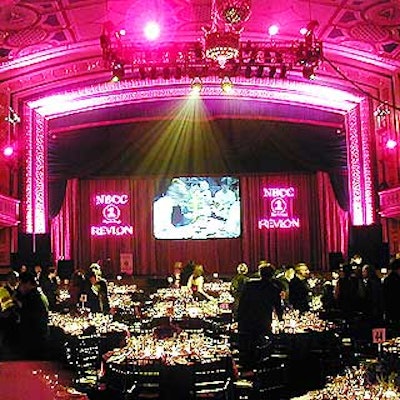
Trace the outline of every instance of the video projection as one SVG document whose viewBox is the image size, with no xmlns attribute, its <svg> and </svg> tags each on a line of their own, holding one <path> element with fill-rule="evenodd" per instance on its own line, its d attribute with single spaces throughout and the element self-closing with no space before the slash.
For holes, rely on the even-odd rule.
<svg viewBox="0 0 400 400">
<path fill-rule="evenodd" d="M 231 176 L 215 177 L 206 177 L 175 177 L 161 182 L 159 191 L 154 199 L 153 208 L 153 234 L 156 239 L 209 239 L 238 238 L 241 233 L 241 215 L 239 179 Z"/>
</svg>

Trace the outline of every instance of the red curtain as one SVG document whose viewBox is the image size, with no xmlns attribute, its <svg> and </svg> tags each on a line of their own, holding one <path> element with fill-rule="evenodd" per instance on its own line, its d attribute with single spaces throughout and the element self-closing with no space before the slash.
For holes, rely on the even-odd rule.
<svg viewBox="0 0 400 400">
<path fill-rule="evenodd" d="M 152 206 L 158 179 L 154 178 L 141 179 L 73 180 L 68 182 L 65 200 L 59 215 L 52 220 L 52 240 L 55 258 L 73 259 L 76 265 L 86 269 L 91 262 L 101 260 L 106 273 L 112 276 L 120 271 L 120 253 L 133 253 L 133 274 L 138 275 L 158 275 L 163 276 L 172 271 L 173 264 L 177 261 L 187 262 L 193 260 L 204 265 L 207 273 L 233 274 L 238 263 L 244 261 L 255 271 L 259 259 L 265 259 L 275 264 L 293 264 L 300 261 L 308 262 L 314 270 L 326 270 L 328 266 L 328 253 L 340 251 L 347 254 L 348 214 L 340 209 L 335 198 L 327 174 L 323 173 L 311 174 L 273 174 L 265 176 L 244 176 L 240 178 L 242 236 L 237 239 L 179 240 L 157 240 L 153 238 L 152 215 Z M 92 236 L 91 227 L 104 223 L 104 205 L 98 208 L 94 202 L 97 195 L 126 194 L 129 199 L 128 204 L 120 207 L 120 223 L 133 227 L 133 235 L 109 236 Z M 286 212 L 281 219 L 298 219 L 299 227 L 279 228 L 272 221 L 268 229 L 263 224 L 259 229 L 259 222 L 271 219 L 273 197 L 265 197 L 264 189 L 292 188 L 289 197 L 285 199 Z"/>
</svg>

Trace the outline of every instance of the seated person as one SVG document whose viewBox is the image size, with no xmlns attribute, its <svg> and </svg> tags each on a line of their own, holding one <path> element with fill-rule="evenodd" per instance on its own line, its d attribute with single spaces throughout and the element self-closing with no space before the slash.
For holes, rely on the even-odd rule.
<svg viewBox="0 0 400 400">
<path fill-rule="evenodd" d="M 215 298 L 205 293 L 203 286 L 204 286 L 204 270 L 202 265 L 198 264 L 194 266 L 193 272 L 188 279 L 187 286 L 192 293 L 194 298 L 201 300 L 210 300 Z"/>
</svg>

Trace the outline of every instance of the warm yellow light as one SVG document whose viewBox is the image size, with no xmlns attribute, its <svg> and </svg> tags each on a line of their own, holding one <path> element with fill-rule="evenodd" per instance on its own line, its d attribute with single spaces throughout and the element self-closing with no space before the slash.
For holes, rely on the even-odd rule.
<svg viewBox="0 0 400 400">
<path fill-rule="evenodd" d="M 223 78 L 221 82 L 221 88 L 224 94 L 231 94 L 233 91 L 233 84 L 230 78 L 226 76 L 226 77 Z"/>
</svg>

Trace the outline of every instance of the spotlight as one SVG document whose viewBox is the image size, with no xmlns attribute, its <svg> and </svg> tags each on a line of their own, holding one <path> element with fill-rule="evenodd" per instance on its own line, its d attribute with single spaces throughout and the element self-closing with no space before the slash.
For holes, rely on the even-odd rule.
<svg viewBox="0 0 400 400">
<path fill-rule="evenodd" d="M 196 96 L 198 96 L 200 93 L 202 89 L 203 85 L 201 80 L 200 77 L 196 77 L 192 79 L 191 86 L 191 95 Z"/>
<path fill-rule="evenodd" d="M 300 34 L 303 35 L 303 36 L 307 34 L 308 30 L 306 27 L 302 27 L 300 30 Z"/>
<path fill-rule="evenodd" d="M 3 153 L 5 157 L 11 157 L 13 155 L 14 151 L 14 149 L 12 145 L 8 144 L 3 150 Z"/>
<path fill-rule="evenodd" d="M 113 63 L 112 70 L 112 76 L 111 81 L 113 82 L 117 82 L 124 78 L 125 74 L 124 66 L 123 65 L 119 60 L 115 60 Z"/>
<path fill-rule="evenodd" d="M 144 30 L 144 34 L 147 39 L 151 41 L 153 41 L 159 38 L 161 29 L 158 23 L 154 21 L 153 21 L 146 23 Z"/>
<path fill-rule="evenodd" d="M 287 66 L 284 64 L 282 64 L 280 70 L 280 79 L 286 79 L 287 71 Z"/>
<path fill-rule="evenodd" d="M 304 78 L 310 80 L 314 80 L 316 76 L 315 74 L 314 67 L 315 66 L 309 65 L 304 65 L 303 68 L 302 73 Z"/>
<path fill-rule="evenodd" d="M 262 65 L 260 66 L 259 66 L 256 73 L 256 77 L 258 78 L 262 78 L 263 76 L 264 71 L 264 67 Z"/>
<path fill-rule="evenodd" d="M 276 25 L 272 25 L 268 28 L 268 32 L 270 36 L 275 36 L 279 31 L 279 27 Z"/>
<path fill-rule="evenodd" d="M 233 89 L 233 84 L 231 80 L 228 76 L 225 76 L 221 81 L 221 88 L 223 92 L 223 93 L 228 94 L 232 93 Z"/>
<path fill-rule="evenodd" d="M 252 70 L 250 65 L 247 65 L 245 69 L 245 78 L 249 79 L 250 77 L 251 79 Z"/>
<path fill-rule="evenodd" d="M 397 146 L 397 142 L 396 141 L 392 139 L 388 139 L 385 146 L 386 146 L 386 148 L 391 150 L 393 149 Z"/>
<path fill-rule="evenodd" d="M 274 78 L 277 70 L 276 66 L 271 66 L 269 70 L 269 77 L 270 79 Z"/>
<path fill-rule="evenodd" d="M 14 125 L 20 122 L 21 120 L 21 119 L 15 110 L 11 107 L 9 107 L 9 113 L 7 117 L 6 116 L 5 121 L 9 122 L 9 123 Z"/>
</svg>

